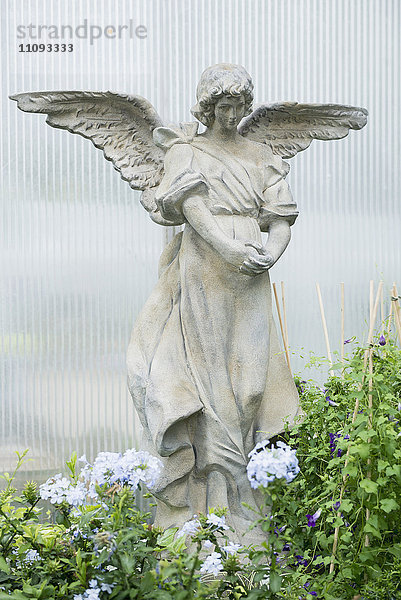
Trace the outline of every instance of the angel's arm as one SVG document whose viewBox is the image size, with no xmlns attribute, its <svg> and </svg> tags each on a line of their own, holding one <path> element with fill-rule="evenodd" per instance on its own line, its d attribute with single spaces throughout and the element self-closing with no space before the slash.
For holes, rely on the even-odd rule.
<svg viewBox="0 0 401 600">
<path fill-rule="evenodd" d="M 167 152 L 164 165 L 165 174 L 157 192 L 156 201 L 163 218 L 175 220 L 179 219 L 181 215 L 206 242 L 229 264 L 247 275 L 255 275 L 268 268 L 266 257 L 257 250 L 251 241 L 248 243 L 228 237 L 219 226 L 217 221 L 210 211 L 207 205 L 208 189 L 208 183 L 199 169 L 193 155 L 193 149 L 187 144 L 176 144 Z"/>
<path fill-rule="evenodd" d="M 208 193 L 207 183 L 194 161 L 193 151 L 189 144 L 178 143 L 174 145 L 166 154 L 164 165 L 164 176 L 157 192 L 156 200 L 162 217 L 176 219 L 181 214 L 190 225 L 196 230 L 199 235 L 217 251 L 221 253 L 228 239 L 219 226 L 207 206 L 206 200 Z"/>
<path fill-rule="evenodd" d="M 297 217 L 298 212 L 289 187 L 283 176 L 275 183 L 264 190 L 264 201 L 260 209 L 258 221 L 261 231 L 268 233 L 268 240 L 265 247 L 266 252 L 271 255 L 274 264 L 281 256 L 289 244 L 291 237 L 291 226 Z M 280 163 L 286 164 L 278 157 L 275 157 L 278 168 Z M 277 174 L 273 174 L 273 178 L 277 179 Z"/>
<path fill-rule="evenodd" d="M 280 219 L 275 221 L 270 224 L 267 230 L 268 232 L 268 240 L 265 247 L 266 253 L 272 256 L 274 263 L 279 259 L 289 244 L 291 237 L 291 230 L 288 221 Z"/>
<path fill-rule="evenodd" d="M 203 197 L 190 196 L 183 203 L 183 211 L 187 221 L 208 244 L 222 256 L 225 261 L 245 275 L 253 276 L 261 273 L 267 270 L 273 264 L 270 255 L 266 253 L 262 246 L 251 241 L 238 240 L 227 236 L 221 229 L 213 216 L 205 204 Z"/>
</svg>

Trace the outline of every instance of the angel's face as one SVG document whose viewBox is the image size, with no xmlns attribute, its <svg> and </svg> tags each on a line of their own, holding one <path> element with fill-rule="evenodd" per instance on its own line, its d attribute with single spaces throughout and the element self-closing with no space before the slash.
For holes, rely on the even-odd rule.
<svg viewBox="0 0 401 600">
<path fill-rule="evenodd" d="M 237 96 L 230 96 L 226 95 L 218 99 L 215 105 L 215 120 L 223 130 L 231 130 L 235 129 L 244 116 L 245 112 L 245 100 L 243 95 Z"/>
</svg>

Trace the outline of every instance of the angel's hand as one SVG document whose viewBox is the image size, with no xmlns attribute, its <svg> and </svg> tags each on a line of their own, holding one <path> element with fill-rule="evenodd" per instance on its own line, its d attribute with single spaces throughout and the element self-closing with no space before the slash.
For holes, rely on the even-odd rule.
<svg viewBox="0 0 401 600">
<path fill-rule="evenodd" d="M 256 242 L 245 242 L 240 240 L 232 239 L 225 245 L 224 249 L 221 253 L 224 259 L 244 275 L 254 276 L 262 273 L 270 268 L 274 262 L 273 258 L 261 245 Z"/>
<path fill-rule="evenodd" d="M 257 254 L 256 254 L 251 250 L 249 257 L 245 260 L 240 268 L 240 272 L 247 275 L 256 275 L 264 272 L 271 268 L 275 262 L 274 258 L 263 246 L 263 245 L 256 242 L 248 242 L 244 244 L 251 249 L 256 250 Z"/>
</svg>

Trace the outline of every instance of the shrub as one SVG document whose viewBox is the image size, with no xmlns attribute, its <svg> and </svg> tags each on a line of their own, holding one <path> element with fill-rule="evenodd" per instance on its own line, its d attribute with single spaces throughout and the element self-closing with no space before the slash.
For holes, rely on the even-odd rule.
<svg viewBox="0 0 401 600">
<path fill-rule="evenodd" d="M 340 375 L 330 377 L 323 389 L 310 381 L 296 379 L 304 412 L 303 420 L 276 439 L 259 443 L 250 455 L 248 475 L 252 487 L 260 489 L 262 501 L 254 523 L 266 532 L 266 542 L 259 547 L 244 547 L 229 542 L 224 508 L 210 509 L 209 515 L 197 515 L 180 530 L 173 528 L 163 531 L 152 526 L 150 515 L 136 508 L 135 498 L 144 483 L 151 490 L 161 468 L 158 459 L 144 452 L 100 453 L 92 465 L 83 457 L 83 468 L 78 472 L 76 454 L 67 463 L 69 478 L 56 475 L 38 488 L 29 481 L 20 495 L 13 487 L 13 479 L 26 454 L 19 455 L 16 471 L 12 475 L 4 474 L 6 488 L 0 494 L 0 598 L 95 600 L 151 599 L 160 600 L 213 599 L 218 598 L 259 600 L 268 598 L 345 600 L 355 598 L 378 600 L 401 598 L 401 463 L 401 351 L 382 339 L 371 348 L 372 369 L 366 374 L 363 349 L 357 349 L 344 365 L 336 365 Z M 41 498 L 53 504 L 55 510 L 44 515 L 38 506 Z"/>
</svg>

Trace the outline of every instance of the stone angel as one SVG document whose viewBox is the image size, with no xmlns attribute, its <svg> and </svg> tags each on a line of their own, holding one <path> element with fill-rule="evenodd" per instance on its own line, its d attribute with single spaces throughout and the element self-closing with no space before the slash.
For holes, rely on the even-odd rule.
<svg viewBox="0 0 401 600">
<path fill-rule="evenodd" d="M 203 71 L 197 89 L 197 102 L 191 112 L 198 121 L 165 128 L 153 106 L 144 98 L 119 94 L 77 91 L 23 93 L 12 96 L 22 111 L 47 113 L 47 124 L 89 138 L 133 189 L 142 190 L 141 203 L 156 223 L 168 226 L 185 225 L 161 254 L 159 280 L 135 323 L 128 351 L 128 385 L 143 427 L 143 446 L 162 460 L 165 466 L 156 490 L 157 502 L 156 523 L 164 527 L 181 525 L 195 514 L 219 506 L 228 506 L 227 522 L 238 532 L 245 533 L 254 518 L 247 505 L 257 506 L 257 492 L 251 489 L 246 474 L 248 455 L 257 441 L 283 431 L 285 420 L 291 425 L 300 413 L 297 391 L 280 349 L 273 319 L 269 271 L 287 247 L 298 212 L 285 178 L 290 168 L 284 160 L 309 147 L 313 139 L 328 140 L 344 138 L 351 129 L 361 129 L 367 123 L 366 109 L 332 104 L 281 103 L 261 105 L 252 112 L 253 80 L 242 66 L 221 63 Z M 268 232 L 267 243 L 263 246 L 261 232 Z M 257 535 L 254 529 L 247 537 L 254 542 Z M 200 133 L 198 120 L 206 128 Z"/>
</svg>

